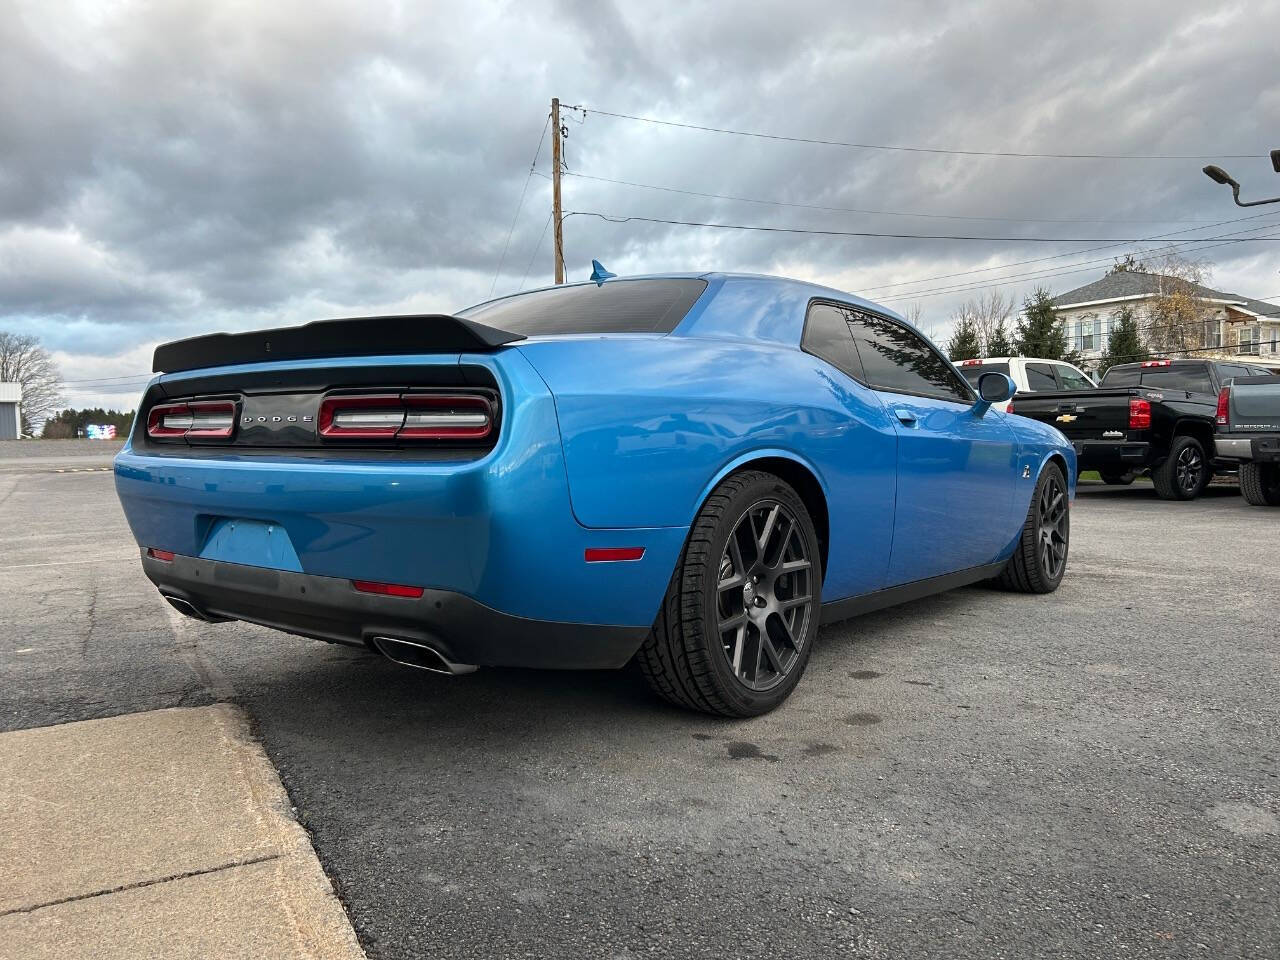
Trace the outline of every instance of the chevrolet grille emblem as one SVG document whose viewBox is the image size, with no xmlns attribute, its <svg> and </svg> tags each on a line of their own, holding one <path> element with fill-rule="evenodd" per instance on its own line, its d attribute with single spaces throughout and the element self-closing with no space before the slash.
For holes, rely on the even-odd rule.
<svg viewBox="0 0 1280 960">
<path fill-rule="evenodd" d="M 1075 421 L 1078 416 L 1071 414 L 1061 414 L 1056 419 L 1057 422 L 1068 423 Z"/>
</svg>

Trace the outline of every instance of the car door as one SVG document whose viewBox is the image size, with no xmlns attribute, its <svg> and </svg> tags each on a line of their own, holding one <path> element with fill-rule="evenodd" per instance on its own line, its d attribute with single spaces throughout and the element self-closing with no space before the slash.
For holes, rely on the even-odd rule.
<svg viewBox="0 0 1280 960">
<path fill-rule="evenodd" d="M 896 505 L 887 586 L 916 581 L 990 563 L 1011 541 L 1018 526 L 1012 515 L 1017 452 L 1015 436 L 1005 414 L 989 410 L 981 417 L 972 410 L 975 394 L 934 347 L 904 323 L 860 311 L 849 322 L 863 370 L 864 382 L 878 395 L 893 419 L 898 435 Z"/>
</svg>

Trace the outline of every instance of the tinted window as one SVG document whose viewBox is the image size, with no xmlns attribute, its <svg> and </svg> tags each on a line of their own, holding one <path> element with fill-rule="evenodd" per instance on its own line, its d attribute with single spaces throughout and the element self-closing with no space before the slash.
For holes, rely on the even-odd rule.
<svg viewBox="0 0 1280 960">
<path fill-rule="evenodd" d="M 1028 383 L 1028 391 L 1033 392 L 1054 391 L 1059 388 L 1053 372 L 1053 368 L 1050 364 L 1028 363 L 1024 366 Z"/>
<path fill-rule="evenodd" d="M 1250 373 L 1249 368 L 1240 364 L 1219 364 L 1218 371 L 1219 380 L 1224 383 L 1232 378 L 1248 376 Z"/>
<path fill-rule="evenodd" d="M 1138 385 L 1140 368 L 1136 366 L 1120 366 L 1108 368 L 1101 382 L 1102 387 L 1129 387 Z"/>
<path fill-rule="evenodd" d="M 665 279 L 619 280 L 553 288 L 517 295 L 469 308 L 458 315 L 496 328 L 526 335 L 618 333 L 670 333 L 684 317 L 706 287 L 706 281 L 700 279 L 669 278 Z"/>
<path fill-rule="evenodd" d="M 1066 364 L 1055 364 L 1054 367 L 1059 379 L 1061 389 L 1068 390 L 1075 390 L 1094 389 L 1094 383 L 1080 371 Z"/>
<path fill-rule="evenodd" d="M 852 318 L 849 323 L 863 367 L 866 382 L 877 389 L 917 394 L 968 403 L 972 396 L 965 383 L 933 348 L 910 329 L 898 323 L 858 311 L 849 311 Z"/>
<path fill-rule="evenodd" d="M 1141 386 L 1159 389 L 1189 391 L 1195 393 L 1211 394 L 1215 392 L 1212 385 L 1206 365 L 1176 366 L 1142 369 Z"/>
<path fill-rule="evenodd" d="M 807 316 L 802 345 L 805 351 L 823 359 L 851 377 L 859 380 L 863 379 L 862 368 L 855 350 L 848 322 L 850 311 L 828 304 L 818 303 L 811 307 Z"/>
<path fill-rule="evenodd" d="M 1006 362 L 990 363 L 967 365 L 961 364 L 959 369 L 964 378 L 976 390 L 979 378 L 985 373 L 1000 373 L 1010 375 L 1010 365 Z"/>
</svg>

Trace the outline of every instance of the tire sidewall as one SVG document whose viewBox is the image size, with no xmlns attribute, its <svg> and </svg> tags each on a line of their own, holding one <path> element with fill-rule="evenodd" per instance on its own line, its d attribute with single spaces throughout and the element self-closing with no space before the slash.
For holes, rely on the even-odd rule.
<svg viewBox="0 0 1280 960">
<path fill-rule="evenodd" d="M 724 697 L 731 701 L 737 712 L 748 716 L 768 712 L 787 698 L 803 676 L 816 639 L 821 616 L 822 561 L 817 535 L 807 509 L 795 490 L 779 478 L 762 478 L 745 484 L 731 499 L 716 527 L 707 560 L 708 568 L 702 572 L 703 595 L 699 609 L 701 638 L 706 647 L 707 657 Z M 815 603 L 795 666 L 779 684 L 765 691 L 756 691 L 744 686 L 735 675 L 721 648 L 716 586 L 719 581 L 719 564 L 730 534 L 745 513 L 767 499 L 783 503 L 798 520 L 812 564 L 812 593 Z"/>
<path fill-rule="evenodd" d="M 1065 576 L 1070 557 L 1071 525 L 1071 513 L 1069 499 L 1069 491 L 1063 471 L 1054 463 L 1050 462 L 1042 472 L 1034 494 L 1033 514 L 1036 521 L 1032 532 L 1035 539 L 1035 561 L 1039 575 L 1051 590 L 1055 590 Z M 1051 476 L 1056 478 L 1061 488 L 1063 497 L 1067 500 L 1065 508 L 1064 531 L 1066 547 L 1062 565 L 1056 577 L 1052 576 L 1042 567 L 1039 546 L 1039 507 L 1043 490 Z"/>
</svg>

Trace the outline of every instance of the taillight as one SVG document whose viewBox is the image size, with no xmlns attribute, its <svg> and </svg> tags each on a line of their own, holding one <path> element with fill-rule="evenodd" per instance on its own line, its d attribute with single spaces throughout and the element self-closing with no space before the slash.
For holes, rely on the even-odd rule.
<svg viewBox="0 0 1280 960">
<path fill-rule="evenodd" d="M 385 395 L 339 395 L 326 397 L 321 404 L 318 416 L 318 432 L 321 437 L 337 439 L 480 440 L 489 436 L 493 429 L 493 409 L 489 399 L 480 395 L 459 395 L 406 393 Z"/>
<path fill-rule="evenodd" d="M 1171 366 L 1171 360 L 1165 359 L 1160 360 L 1151 360 L 1142 362 L 1140 367 L 1147 368 L 1166 367 Z"/>
<path fill-rule="evenodd" d="M 1013 402 L 1009 401 L 1006 407 L 1006 413 L 1012 414 L 1015 412 Z"/>
<path fill-rule="evenodd" d="M 1216 414 L 1215 418 L 1218 425 L 1228 425 L 1229 421 L 1229 409 L 1230 387 L 1225 385 L 1220 391 L 1217 400 Z"/>
<path fill-rule="evenodd" d="M 232 434 L 235 422 L 236 402 L 232 400 L 189 400 L 155 405 L 149 411 L 147 421 L 147 435 L 154 439 L 170 439 L 187 438 L 210 439 L 229 438 Z"/>
<path fill-rule="evenodd" d="M 1131 396 L 1129 403 L 1129 430 L 1149 429 L 1151 425 L 1151 408 L 1148 400 Z"/>
</svg>

